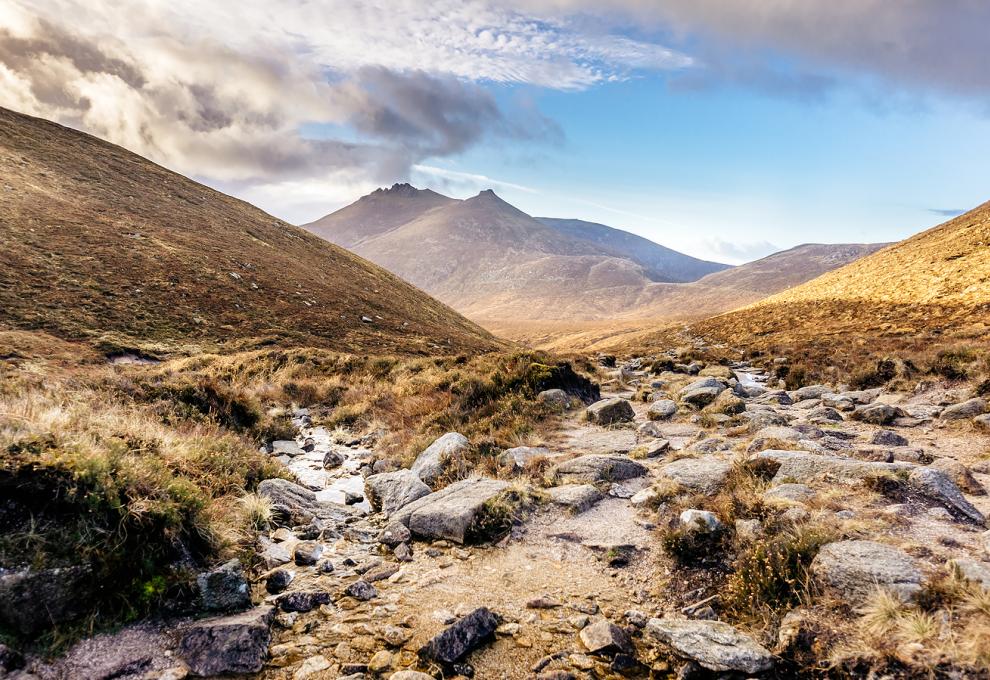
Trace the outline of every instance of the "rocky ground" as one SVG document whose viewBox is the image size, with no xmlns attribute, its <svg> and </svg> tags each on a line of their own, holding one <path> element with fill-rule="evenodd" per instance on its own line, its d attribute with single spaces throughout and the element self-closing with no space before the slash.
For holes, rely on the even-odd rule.
<svg viewBox="0 0 990 680">
<path fill-rule="evenodd" d="M 702 677 L 707 673 L 790 676 L 795 645 L 824 601 L 830 603 L 825 617 L 849 617 L 881 588 L 907 603 L 918 600 L 948 570 L 974 588 L 990 589 L 990 535 L 984 523 L 990 508 L 990 424 L 986 404 L 959 388 L 922 384 L 914 394 L 847 390 L 840 386 L 809 386 L 790 392 L 770 386 L 763 371 L 749 366 L 658 365 L 635 359 L 609 372 L 601 400 L 587 408 L 559 390 L 540 395 L 563 410 L 560 430 L 538 446 L 505 450 L 485 474 L 465 467 L 468 440 L 453 432 L 440 438 L 407 470 L 395 470 L 375 453 L 375 439 L 313 427 L 307 410 L 297 411 L 298 441 L 273 443 L 269 450 L 294 472 L 299 483 L 268 479 L 259 491 L 272 505 L 272 528 L 258 536 L 258 564 L 248 569 L 233 561 L 199 577 L 205 619 L 138 626 L 83 641 L 56 662 L 6 660 L 13 678 L 175 678 L 246 673 L 270 679 L 479 677 L 510 678 Z M 747 619 L 729 606 L 726 585 L 731 561 L 707 549 L 731 540 L 733 551 L 804 525 L 828 527 L 830 537 L 818 551 L 795 605 L 761 620 Z M 739 470 L 759 471 L 742 497 Z M 760 509 L 751 516 L 734 508 L 747 503 Z M 955 677 L 982 677 L 968 665 Z"/>
</svg>

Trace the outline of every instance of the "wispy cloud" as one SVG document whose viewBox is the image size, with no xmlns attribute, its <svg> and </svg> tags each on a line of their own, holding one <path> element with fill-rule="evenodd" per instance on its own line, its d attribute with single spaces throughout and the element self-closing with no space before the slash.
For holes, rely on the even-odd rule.
<svg viewBox="0 0 990 680">
<path fill-rule="evenodd" d="M 494 187 L 514 190 L 530 194 L 538 194 L 542 192 L 534 188 L 493 178 L 482 174 L 464 172 L 427 165 L 417 164 L 411 168 L 417 180 L 434 189 L 447 190 L 455 189 L 458 193 L 466 191 L 470 193 Z"/>
<path fill-rule="evenodd" d="M 779 247 L 767 241 L 745 242 L 738 242 L 728 241 L 718 238 L 704 240 L 704 246 L 706 250 L 716 257 L 733 264 L 739 264 L 759 259 L 779 251 Z"/>
<path fill-rule="evenodd" d="M 942 217 L 951 218 L 956 217 L 967 211 L 964 209 L 951 209 L 929 208 L 926 210 L 932 214 Z"/>
</svg>

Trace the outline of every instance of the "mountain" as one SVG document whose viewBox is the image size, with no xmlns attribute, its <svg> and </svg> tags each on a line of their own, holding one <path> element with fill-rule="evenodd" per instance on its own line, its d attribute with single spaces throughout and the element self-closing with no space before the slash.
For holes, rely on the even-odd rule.
<svg viewBox="0 0 990 680">
<path fill-rule="evenodd" d="M 706 317 L 750 304 L 771 295 L 803 283 L 879 250 L 888 244 L 804 244 L 749 263 L 707 275 L 696 282 L 678 286 L 653 286 L 635 311 L 635 316 L 656 318 L 685 319 Z"/>
<path fill-rule="evenodd" d="M 418 217 L 432 209 L 456 202 L 457 201 L 427 189 L 417 189 L 408 184 L 396 184 L 388 189 L 381 188 L 336 212 L 305 226 L 306 229 L 329 241 L 353 250 L 362 243 L 382 235 Z"/>
<path fill-rule="evenodd" d="M 638 260 L 626 253 L 644 239 L 630 235 L 625 240 L 609 234 L 606 243 L 568 233 L 574 226 L 538 220 L 507 203 L 489 189 L 467 200 L 455 200 L 402 184 L 378 191 L 303 228 L 347 248 L 405 278 L 471 318 L 487 324 L 510 320 L 604 319 L 636 304 L 642 293 L 655 279 L 676 280 L 691 262 L 703 268 L 722 266 L 696 260 L 653 244 Z M 676 274 L 659 274 L 656 265 L 662 255 L 677 263 Z M 597 224 L 584 235 L 604 234 Z M 643 265 L 646 261 L 654 262 L 651 270 Z"/>
<path fill-rule="evenodd" d="M 832 352 L 836 348 L 849 353 L 897 348 L 909 343 L 919 348 L 941 345 L 956 340 L 984 340 L 990 330 L 990 201 L 954 219 L 810 281 L 744 308 L 697 324 L 697 332 L 743 344 L 778 345 Z"/>
<path fill-rule="evenodd" d="M 731 268 L 729 265 L 701 260 L 678 252 L 631 233 L 601 224 L 575 219 L 565 219 L 538 217 L 539 221 L 566 235 L 594 243 L 604 252 L 619 257 L 627 258 L 642 266 L 650 279 L 659 282 L 687 282 L 694 281 L 706 275 Z"/>
<path fill-rule="evenodd" d="M 106 344 L 157 343 L 172 347 L 191 344 L 242 347 L 275 341 L 355 352 L 435 353 L 439 351 L 480 351 L 497 347 L 496 339 L 457 313 L 383 269 L 248 204 L 212 190 L 112 144 L 47 121 L 0 109 L 0 229 L 4 244 L 0 252 L 0 327 L 9 330 L 38 330 L 66 339 L 86 339 Z"/>
</svg>

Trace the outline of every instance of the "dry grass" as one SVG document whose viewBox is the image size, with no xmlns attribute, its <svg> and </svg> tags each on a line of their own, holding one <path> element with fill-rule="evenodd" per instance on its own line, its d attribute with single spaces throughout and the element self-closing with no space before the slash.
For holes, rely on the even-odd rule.
<svg viewBox="0 0 990 680">
<path fill-rule="evenodd" d="M 501 344 L 475 324 L 388 272 L 245 203 L 219 193 L 106 142 L 48 122 L 0 109 L 0 172 L 8 189 L 0 193 L 0 321 L 9 329 L 42 330 L 61 338 L 86 341 L 106 352 L 230 351 L 271 345 L 324 347 L 353 352 L 433 354 L 498 350 Z"/>
</svg>

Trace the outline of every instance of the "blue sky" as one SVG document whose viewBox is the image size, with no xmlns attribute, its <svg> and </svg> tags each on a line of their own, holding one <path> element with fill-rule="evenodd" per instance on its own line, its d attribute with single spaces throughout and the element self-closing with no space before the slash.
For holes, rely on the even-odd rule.
<svg viewBox="0 0 990 680">
<path fill-rule="evenodd" d="M 463 198 L 489 187 L 531 214 L 588 219 L 624 228 L 694 255 L 736 263 L 804 242 L 875 242 L 901 239 L 990 198 L 985 158 L 990 157 L 990 2 L 979 0 L 610 0 L 241 0 L 235 13 L 224 0 L 146 0 L 120 12 L 120 0 L 10 0 L 0 5 L 0 105 L 89 131 L 296 223 L 312 220 L 384 185 L 405 180 Z"/>
<path fill-rule="evenodd" d="M 964 210 L 990 199 L 986 159 L 990 157 L 990 119 L 976 104 L 953 96 L 880 109 L 856 92 L 836 92 L 821 100 L 807 101 L 729 87 L 687 92 L 670 91 L 662 75 L 644 75 L 625 82 L 607 84 L 580 92 L 524 93 L 538 99 L 541 110 L 558 122 L 565 136 L 560 144 L 510 146 L 497 143 L 481 146 L 460 157 L 427 164 L 457 172 L 477 174 L 527 187 L 528 191 L 494 183 L 497 193 L 530 214 L 587 219 L 620 227 L 690 253 L 733 263 L 806 242 L 874 242 L 899 240 L 948 219 L 944 211 Z M 417 179 L 459 197 L 470 195 L 484 180 L 444 184 L 423 173 Z M 504 88 L 503 98 L 521 96 L 514 88 Z"/>
</svg>

